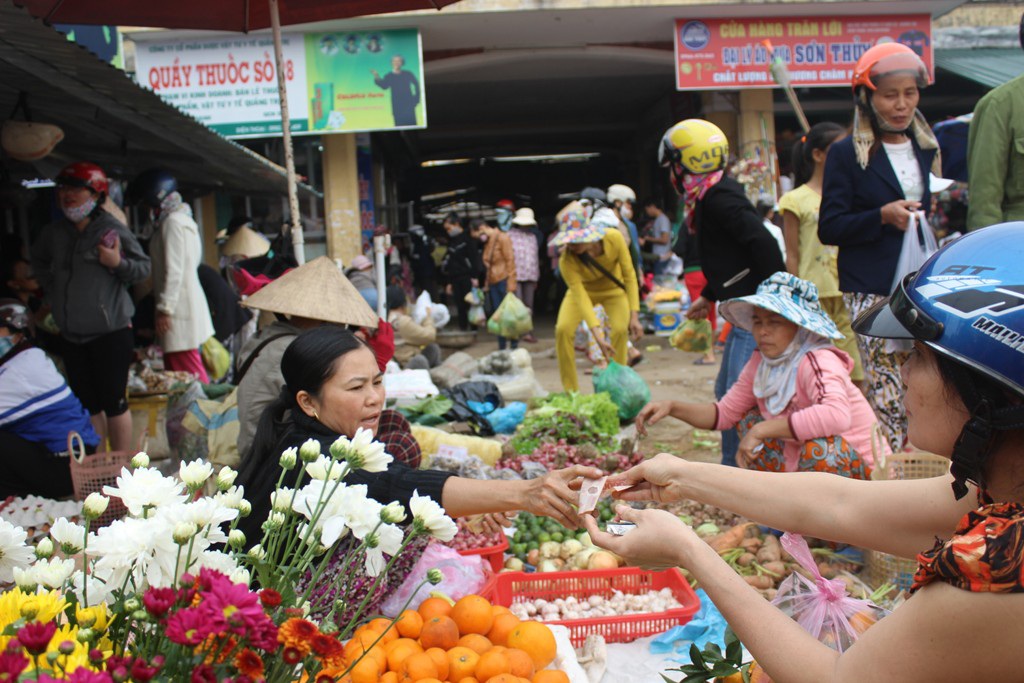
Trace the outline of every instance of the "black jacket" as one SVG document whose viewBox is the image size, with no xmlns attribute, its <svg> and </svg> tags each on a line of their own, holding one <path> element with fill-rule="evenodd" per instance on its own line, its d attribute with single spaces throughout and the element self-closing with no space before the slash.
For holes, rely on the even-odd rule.
<svg viewBox="0 0 1024 683">
<path fill-rule="evenodd" d="M 889 224 L 882 224 L 881 207 L 890 202 L 906 198 L 886 153 L 882 148 L 872 155 L 865 170 L 857 162 L 852 135 L 837 142 L 831 147 L 826 161 L 818 233 L 821 243 L 839 246 L 838 262 L 839 286 L 841 292 L 868 293 L 885 296 L 890 294 L 904 238 L 904 232 Z M 928 180 L 930 168 L 937 150 L 922 150 L 911 135 L 911 139 L 924 181 L 924 193 L 920 204 L 925 211 L 932 205 Z"/>
<path fill-rule="evenodd" d="M 446 277 L 448 281 L 453 283 L 466 278 L 476 278 L 480 276 L 483 270 L 483 265 L 480 254 L 475 241 L 465 232 L 449 237 L 448 248 L 441 266 L 442 272 Z"/>
<path fill-rule="evenodd" d="M 727 176 L 708 191 L 695 207 L 694 224 L 699 244 L 701 266 L 708 283 L 701 294 L 708 300 L 717 301 L 754 294 L 759 284 L 776 272 L 786 269 L 776 240 L 768 231 L 739 183 Z"/>
<path fill-rule="evenodd" d="M 293 410 L 285 425 L 285 431 L 277 447 L 262 456 L 252 450 L 240 469 L 237 483 L 245 488 L 246 498 L 252 505 L 252 514 L 240 520 L 239 528 L 244 532 L 249 546 L 255 545 L 262 537 L 261 527 L 271 511 L 270 500 L 281 472 L 278 462 L 281 452 L 290 447 L 298 448 L 310 437 L 320 442 L 322 453 L 329 453 L 330 445 L 340 436 L 298 410 Z M 407 509 L 414 491 L 441 503 L 444 484 L 453 474 L 441 471 L 413 469 L 394 459 L 385 472 L 371 473 L 361 470 L 353 470 L 344 480 L 347 485 L 363 484 L 368 487 L 367 495 L 383 504 L 398 500 Z M 282 486 L 293 488 L 303 465 L 301 459 L 296 466 L 286 477 Z M 303 486 L 310 481 L 308 476 L 303 478 Z"/>
</svg>

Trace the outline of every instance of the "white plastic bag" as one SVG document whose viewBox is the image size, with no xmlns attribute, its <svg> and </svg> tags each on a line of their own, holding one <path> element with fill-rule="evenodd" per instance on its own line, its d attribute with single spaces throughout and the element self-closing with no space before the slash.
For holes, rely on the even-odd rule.
<svg viewBox="0 0 1024 683">
<path fill-rule="evenodd" d="M 918 270 L 930 256 L 938 250 L 938 245 L 934 233 L 923 212 L 918 211 L 911 214 L 907 229 L 904 234 L 903 243 L 891 287 L 891 291 L 894 291 L 905 276 Z"/>
<path fill-rule="evenodd" d="M 432 305 L 431 297 L 427 291 L 423 291 L 416 300 L 411 316 L 416 324 L 422 324 L 431 311 Z"/>
<path fill-rule="evenodd" d="M 447 325 L 451 316 L 448 307 L 440 304 L 430 304 L 430 314 L 436 329 L 441 329 Z"/>
<path fill-rule="evenodd" d="M 682 259 L 677 255 L 673 253 L 668 260 L 668 262 L 662 274 L 664 275 L 678 278 L 683 275 L 684 264 Z"/>
</svg>

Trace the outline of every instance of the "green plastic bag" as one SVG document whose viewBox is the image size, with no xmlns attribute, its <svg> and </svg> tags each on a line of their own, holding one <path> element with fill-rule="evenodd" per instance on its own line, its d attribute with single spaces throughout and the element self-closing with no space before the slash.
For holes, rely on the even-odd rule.
<svg viewBox="0 0 1024 683">
<path fill-rule="evenodd" d="M 621 420 L 632 420 L 651 399 L 650 389 L 640 375 L 632 369 L 612 361 L 603 369 L 595 367 L 593 373 L 593 381 L 595 393 L 607 392 L 618 408 L 618 415 Z"/>
<path fill-rule="evenodd" d="M 701 353 L 705 353 L 711 348 L 712 340 L 712 329 L 710 321 L 706 318 L 698 320 L 687 320 L 673 331 L 669 340 L 673 347 L 682 351 Z"/>
<path fill-rule="evenodd" d="M 490 333 L 510 339 L 518 339 L 533 329 L 532 317 L 530 311 L 515 294 L 509 293 L 505 297 L 488 322 L 487 329 Z"/>
</svg>

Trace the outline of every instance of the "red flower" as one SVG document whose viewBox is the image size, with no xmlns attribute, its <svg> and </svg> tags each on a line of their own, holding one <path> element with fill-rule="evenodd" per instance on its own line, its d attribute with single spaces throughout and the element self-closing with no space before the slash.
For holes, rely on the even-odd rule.
<svg viewBox="0 0 1024 683">
<path fill-rule="evenodd" d="M 294 647 L 286 647 L 282 653 L 282 657 L 286 664 L 293 665 L 297 664 L 304 659 L 305 655 L 302 651 Z"/>
<path fill-rule="evenodd" d="M 253 625 L 267 618 L 258 596 L 243 584 L 235 584 L 226 579 L 211 578 L 209 590 L 204 593 L 202 605 L 208 617 L 222 629 L 226 628 L 242 636 Z"/>
<path fill-rule="evenodd" d="M 320 633 L 313 637 L 312 642 L 312 650 L 320 659 L 328 661 L 341 657 L 343 653 L 344 646 L 334 637 Z"/>
<path fill-rule="evenodd" d="M 178 598 L 178 592 L 172 588 L 156 588 L 150 587 L 143 596 L 143 603 L 145 608 L 151 615 L 157 619 L 161 619 L 174 605 Z"/>
<path fill-rule="evenodd" d="M 164 658 L 158 655 L 148 663 L 141 658 L 137 658 L 131 668 L 131 677 L 135 683 L 147 683 L 154 678 L 162 667 L 164 662 Z"/>
<path fill-rule="evenodd" d="M 21 672 L 29 665 L 29 659 L 19 652 L 5 652 L 0 654 L 0 681 L 17 681 Z"/>
<path fill-rule="evenodd" d="M 265 620 L 254 625 L 249 631 L 247 635 L 250 645 L 263 651 L 269 654 L 277 650 L 279 645 L 278 638 L 278 628 L 268 617 Z"/>
<path fill-rule="evenodd" d="M 39 683 L 114 683 L 111 675 L 105 672 L 94 672 L 84 667 L 79 667 L 66 678 L 56 679 L 44 674 L 39 677 Z"/>
<path fill-rule="evenodd" d="M 270 588 L 265 588 L 259 592 L 259 598 L 264 607 L 271 608 L 279 606 L 282 601 L 282 595 L 277 591 Z"/>
<path fill-rule="evenodd" d="M 210 624 L 198 608 L 188 608 L 175 613 L 167 620 L 166 634 L 169 640 L 175 643 L 192 646 L 200 644 L 210 632 Z M 108 671 L 111 668 L 108 663 Z"/>
<path fill-rule="evenodd" d="M 235 656 L 234 663 L 239 672 L 251 678 L 257 679 L 263 677 L 264 665 L 259 655 L 249 648 L 245 648 Z"/>
<path fill-rule="evenodd" d="M 215 673 L 213 667 L 208 664 L 201 664 L 193 669 L 191 676 L 191 683 L 217 683 L 217 678 Z"/>
<path fill-rule="evenodd" d="M 57 628 L 55 623 L 51 622 L 43 623 L 37 621 L 27 624 L 17 631 L 17 638 L 23 648 L 31 654 L 35 655 L 39 655 L 45 652 Z"/>
</svg>

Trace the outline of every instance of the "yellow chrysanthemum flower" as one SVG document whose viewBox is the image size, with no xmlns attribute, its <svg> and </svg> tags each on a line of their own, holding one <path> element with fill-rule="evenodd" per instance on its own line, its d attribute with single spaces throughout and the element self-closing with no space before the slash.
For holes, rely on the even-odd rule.
<svg viewBox="0 0 1024 683">
<path fill-rule="evenodd" d="M 60 592 L 55 590 L 43 593 L 30 594 L 25 592 L 18 588 L 0 594 L 0 634 L 10 625 L 23 618 L 27 614 L 33 614 L 32 619 L 41 622 L 58 620 L 69 604 Z M 0 636 L 0 649 L 5 648 L 11 636 Z"/>
</svg>

